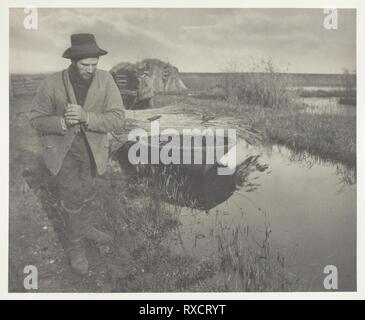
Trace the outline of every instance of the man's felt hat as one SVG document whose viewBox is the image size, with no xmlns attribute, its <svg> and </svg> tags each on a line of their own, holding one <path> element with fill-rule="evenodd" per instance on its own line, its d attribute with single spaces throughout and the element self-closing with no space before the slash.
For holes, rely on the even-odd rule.
<svg viewBox="0 0 365 320">
<path fill-rule="evenodd" d="M 94 34 L 82 33 L 78 34 L 71 34 L 71 47 L 66 50 L 63 54 L 63 58 L 71 59 L 73 60 L 77 60 L 86 58 L 97 57 L 108 54 L 108 52 L 98 47 L 95 38 Z"/>
</svg>

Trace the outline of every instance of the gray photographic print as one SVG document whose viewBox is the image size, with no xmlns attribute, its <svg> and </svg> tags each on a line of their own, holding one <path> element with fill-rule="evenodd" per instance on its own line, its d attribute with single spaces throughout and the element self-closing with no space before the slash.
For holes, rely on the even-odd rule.
<svg viewBox="0 0 365 320">
<path fill-rule="evenodd" d="M 10 123 L 8 292 L 85 292 L 94 293 L 133 292 L 340 292 L 357 290 L 357 264 L 356 83 L 356 8 L 40 8 L 30 6 L 9 8 L 9 119 Z"/>
</svg>

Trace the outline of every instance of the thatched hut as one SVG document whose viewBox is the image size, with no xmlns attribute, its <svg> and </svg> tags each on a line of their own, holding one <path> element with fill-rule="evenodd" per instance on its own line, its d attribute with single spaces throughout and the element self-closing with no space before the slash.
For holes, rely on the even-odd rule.
<svg viewBox="0 0 365 320">
<path fill-rule="evenodd" d="M 146 59 L 144 60 L 133 64 L 126 62 L 120 63 L 113 67 L 110 71 L 114 78 L 125 79 L 125 89 L 133 90 L 132 87 L 135 86 L 135 77 L 141 76 L 146 71 L 151 79 L 153 90 L 155 93 L 164 92 L 178 92 L 188 89 L 186 87 L 180 78 L 178 69 L 174 66 L 157 59 Z M 122 80 L 121 82 L 117 85 L 122 85 Z M 131 80 L 132 84 L 129 83 Z"/>
</svg>

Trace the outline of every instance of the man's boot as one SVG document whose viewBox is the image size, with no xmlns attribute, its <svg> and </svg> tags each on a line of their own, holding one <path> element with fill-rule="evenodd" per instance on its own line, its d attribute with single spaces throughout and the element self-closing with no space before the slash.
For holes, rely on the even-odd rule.
<svg viewBox="0 0 365 320">
<path fill-rule="evenodd" d="M 84 245 L 82 240 L 81 239 L 78 241 L 73 241 L 70 246 L 67 250 L 67 253 L 69 260 L 71 266 L 74 271 L 79 274 L 84 275 L 88 273 L 89 266 L 85 251 Z"/>
<path fill-rule="evenodd" d="M 89 227 L 89 221 L 82 212 L 82 208 L 72 209 L 65 206 L 64 203 L 61 203 L 63 208 L 67 212 L 66 226 L 66 230 L 68 241 L 68 245 L 66 251 L 70 264 L 72 268 L 76 273 L 84 275 L 88 273 L 88 262 L 85 251 L 84 242 L 84 238 L 87 231 Z"/>
<path fill-rule="evenodd" d="M 99 245 L 103 245 L 111 242 L 112 241 L 112 237 L 108 234 L 104 232 L 99 230 L 93 226 L 93 220 L 92 218 L 96 209 L 93 206 L 91 201 L 86 200 L 83 204 L 82 213 L 84 217 L 85 221 L 85 238 L 86 240 L 90 240 L 95 242 Z"/>
</svg>

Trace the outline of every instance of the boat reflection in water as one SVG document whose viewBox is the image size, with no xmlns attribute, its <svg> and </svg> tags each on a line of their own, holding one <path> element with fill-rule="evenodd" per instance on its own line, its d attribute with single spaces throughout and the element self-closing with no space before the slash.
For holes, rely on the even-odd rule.
<svg viewBox="0 0 365 320">
<path fill-rule="evenodd" d="M 233 194 L 236 189 L 236 175 L 218 175 L 218 168 L 224 166 L 217 163 L 213 164 L 207 164 L 205 159 L 206 149 L 205 141 L 203 138 L 202 151 L 202 164 L 172 164 L 166 165 L 161 163 L 156 165 L 146 164 L 141 164 L 135 165 L 130 163 L 128 159 L 128 153 L 130 148 L 135 142 L 128 142 L 121 147 L 115 154 L 115 159 L 119 161 L 121 168 L 127 173 L 129 177 L 134 177 L 138 179 L 145 179 L 149 186 L 157 187 L 161 191 L 161 196 L 166 202 L 195 209 L 205 210 L 207 211 L 228 199 Z M 228 140 L 226 136 L 224 140 L 224 145 L 220 146 L 214 146 L 215 149 L 220 148 L 224 148 L 224 154 L 228 153 Z M 191 156 L 194 157 L 194 144 L 192 144 Z M 149 158 L 153 147 L 149 143 Z M 159 147 L 161 151 L 162 144 Z"/>
</svg>

